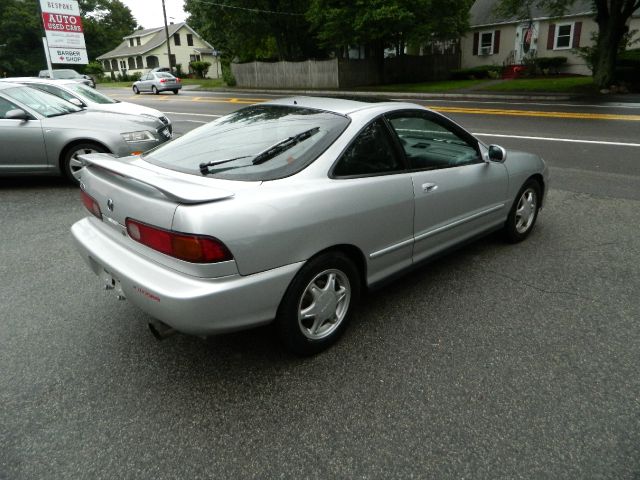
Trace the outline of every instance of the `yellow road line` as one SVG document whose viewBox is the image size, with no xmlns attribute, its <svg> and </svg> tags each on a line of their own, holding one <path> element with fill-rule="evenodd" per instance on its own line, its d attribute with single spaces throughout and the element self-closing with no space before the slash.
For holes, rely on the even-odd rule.
<svg viewBox="0 0 640 480">
<path fill-rule="evenodd" d="M 454 113 L 488 115 L 513 116 L 553 118 L 570 119 L 607 120 L 636 121 L 640 121 L 640 115 L 628 115 L 608 114 L 569 112 L 519 110 L 497 109 L 487 109 L 456 107 L 429 106 L 428 108 L 445 113 Z"/>
<path fill-rule="evenodd" d="M 566 119 L 597 120 L 631 121 L 635 122 L 640 121 L 640 115 L 628 115 L 593 113 L 567 112 L 547 111 L 504 109 L 478 108 L 458 107 L 449 107 L 437 105 L 427 107 L 433 110 L 444 113 L 451 113 L 506 116 L 525 117 L 551 118 Z M 264 98 L 212 97 L 187 97 L 169 96 L 165 95 L 163 96 L 154 96 L 149 98 L 158 99 L 165 102 L 176 101 L 216 104 L 230 104 L 247 105 L 266 101 L 269 100 Z M 113 95 L 116 97 L 122 97 L 130 99 L 140 99 L 145 97 L 131 95 Z"/>
</svg>

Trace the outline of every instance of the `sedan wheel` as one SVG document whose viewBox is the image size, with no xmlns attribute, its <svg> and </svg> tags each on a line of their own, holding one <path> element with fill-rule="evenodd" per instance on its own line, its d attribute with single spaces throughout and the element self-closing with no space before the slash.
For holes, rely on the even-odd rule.
<svg viewBox="0 0 640 480">
<path fill-rule="evenodd" d="M 152 90 L 153 94 L 158 95 L 159 93 L 158 89 L 154 86 L 152 86 Z"/>
<path fill-rule="evenodd" d="M 134 85 L 133 88 L 134 95 L 135 93 L 136 95 L 140 93 L 139 88 L 138 90 L 137 86 Z"/>
<path fill-rule="evenodd" d="M 529 235 L 533 228 L 539 212 L 541 188 L 539 184 L 536 180 L 530 179 L 524 185 L 519 192 L 509 215 L 505 228 L 505 233 L 509 241 L 515 243 L 523 240 Z"/>
<path fill-rule="evenodd" d="M 337 252 L 319 256 L 309 261 L 295 277 L 285 295 L 280 306 L 276 323 L 281 340 L 290 351 L 302 355 L 309 355 L 317 353 L 325 349 L 335 342 L 346 326 L 348 317 L 356 302 L 360 289 L 359 275 L 352 261 L 342 254 Z"/>
<path fill-rule="evenodd" d="M 72 183 L 79 183 L 74 174 L 78 172 L 83 166 L 78 156 L 93 153 L 105 153 L 106 151 L 102 146 L 92 143 L 84 143 L 82 144 L 75 145 L 66 152 L 62 160 L 62 164 L 61 166 L 64 174 Z"/>
</svg>

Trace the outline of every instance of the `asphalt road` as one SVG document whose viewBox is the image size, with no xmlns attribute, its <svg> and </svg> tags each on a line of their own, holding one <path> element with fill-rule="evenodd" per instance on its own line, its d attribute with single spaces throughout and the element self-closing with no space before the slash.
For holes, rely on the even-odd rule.
<svg viewBox="0 0 640 480">
<path fill-rule="evenodd" d="M 279 350 L 269 328 L 206 339 L 178 335 L 159 344 L 146 329 L 147 316 L 104 290 L 73 249 L 68 227 L 85 215 L 76 189 L 57 179 L 0 179 L 0 479 L 349 478 L 512 478 L 638 479 L 640 475 L 640 302 L 640 234 L 640 122 L 632 119 L 640 106 L 527 105 L 423 101 L 440 109 L 494 109 L 494 113 L 446 112 L 488 142 L 542 153 L 550 164 L 554 184 L 533 236 L 518 246 L 505 245 L 498 236 L 488 237 L 409 275 L 366 298 L 344 337 L 330 350 L 311 359 L 296 359 Z M 167 111 L 179 134 L 242 105 L 246 96 L 185 93 L 179 95 L 143 96 L 131 99 Z M 626 119 L 558 118 L 503 113 L 512 110 L 630 116 Z M 119 98 L 130 100 L 128 92 L 118 91 Z"/>
</svg>

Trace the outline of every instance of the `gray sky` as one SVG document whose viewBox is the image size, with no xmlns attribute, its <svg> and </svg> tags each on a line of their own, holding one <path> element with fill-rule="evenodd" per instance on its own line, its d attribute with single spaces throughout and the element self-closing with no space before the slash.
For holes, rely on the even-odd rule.
<svg viewBox="0 0 640 480">
<path fill-rule="evenodd" d="M 159 27 L 164 25 L 162 10 L 162 0 L 121 0 L 131 11 L 137 22 L 145 28 L 150 28 Z M 183 10 L 183 0 L 165 0 L 165 4 L 167 15 L 167 22 L 174 22 L 176 23 L 184 21 L 187 15 Z M 174 17 L 173 19 L 168 17 Z"/>
</svg>

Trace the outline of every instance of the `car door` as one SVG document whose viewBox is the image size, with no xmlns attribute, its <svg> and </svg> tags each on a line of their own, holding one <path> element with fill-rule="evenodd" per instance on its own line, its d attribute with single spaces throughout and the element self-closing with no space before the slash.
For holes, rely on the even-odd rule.
<svg viewBox="0 0 640 480">
<path fill-rule="evenodd" d="M 141 77 L 138 84 L 138 89 L 141 91 L 148 91 L 150 87 L 148 81 L 150 74 L 145 74 L 141 76 Z"/>
<path fill-rule="evenodd" d="M 363 128 L 346 149 L 332 168 L 330 176 L 335 180 L 331 188 L 335 189 L 327 194 L 346 200 L 335 228 L 345 228 L 354 239 L 353 243 L 359 246 L 365 255 L 367 263 L 367 279 L 369 284 L 375 283 L 392 274 L 411 265 L 413 234 L 414 201 L 411 174 L 409 173 L 384 119 L 380 117 Z"/>
<path fill-rule="evenodd" d="M 0 171 L 7 173 L 31 171 L 40 171 L 47 168 L 48 164 L 41 121 L 32 116 L 30 120 L 6 119 L 5 116 L 8 111 L 23 108 L 5 98 L 0 95 L 0 146 Z"/>
<path fill-rule="evenodd" d="M 410 169 L 415 199 L 414 242 L 413 261 L 417 262 L 502 223 L 506 217 L 506 198 L 508 183 L 506 167 L 501 163 L 485 161 L 481 154 L 477 140 L 457 125 L 434 113 L 425 111 L 403 111 L 386 116 L 400 143 Z"/>
</svg>

